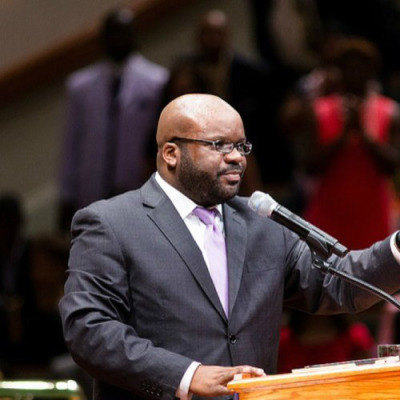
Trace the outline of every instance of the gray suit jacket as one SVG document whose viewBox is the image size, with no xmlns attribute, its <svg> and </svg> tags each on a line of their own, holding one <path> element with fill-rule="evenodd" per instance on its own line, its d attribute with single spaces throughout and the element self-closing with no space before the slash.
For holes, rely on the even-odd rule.
<svg viewBox="0 0 400 400">
<path fill-rule="evenodd" d="M 237 197 L 224 205 L 224 220 L 227 243 L 229 274 L 229 319 L 225 316 L 200 250 L 171 202 L 152 177 L 140 190 L 132 191 L 109 200 L 95 203 L 75 214 L 73 225 L 73 239 L 65 295 L 60 303 L 66 341 L 75 360 L 96 378 L 96 399 L 172 399 L 184 373 L 193 360 L 206 364 L 227 365 L 248 364 L 263 368 L 268 374 L 275 371 L 281 314 L 283 305 L 306 311 L 322 313 L 353 312 L 367 308 L 379 300 L 367 292 L 331 276 L 323 276 L 321 272 L 311 267 L 311 256 L 308 247 L 293 234 L 271 220 L 260 217 L 248 208 L 247 199 Z M 387 239 L 367 250 L 354 252 L 341 259 L 332 258 L 335 267 L 393 293 L 400 288 L 400 267 L 395 261 Z"/>
</svg>

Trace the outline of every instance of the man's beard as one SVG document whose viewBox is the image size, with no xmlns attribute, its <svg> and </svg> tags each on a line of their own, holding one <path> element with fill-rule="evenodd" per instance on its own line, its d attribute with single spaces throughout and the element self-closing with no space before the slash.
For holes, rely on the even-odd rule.
<svg viewBox="0 0 400 400">
<path fill-rule="evenodd" d="M 238 164 L 232 164 L 223 169 L 216 172 L 214 176 L 207 172 L 199 170 L 192 161 L 186 149 L 182 147 L 181 156 L 182 154 L 181 161 L 178 177 L 179 181 L 182 186 L 184 193 L 196 203 L 208 207 L 223 203 L 231 199 L 239 192 L 240 186 L 240 182 L 232 185 L 224 185 L 220 182 L 219 177 L 228 171 L 239 171 L 243 175 L 243 167 Z"/>
</svg>

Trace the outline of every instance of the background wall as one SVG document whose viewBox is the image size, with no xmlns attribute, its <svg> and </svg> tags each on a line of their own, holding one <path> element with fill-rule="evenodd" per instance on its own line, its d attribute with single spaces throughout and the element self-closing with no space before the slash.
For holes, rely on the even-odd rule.
<svg viewBox="0 0 400 400">
<path fill-rule="evenodd" d="M 26 95 L 0 109 L 0 192 L 11 191 L 20 195 L 27 215 L 27 229 L 29 233 L 52 231 L 55 226 L 58 191 L 58 171 L 64 119 L 64 81 L 59 81 Z M 98 19 L 107 9 L 122 2 L 109 0 L 37 0 L 33 1 L 9 0 L 1 0 L 0 5 L 0 37 L 2 38 L 0 52 L 0 70 L 38 51 L 44 50 L 66 36 L 72 35 L 96 23 Z M 145 31 L 139 40 L 142 53 L 152 60 L 169 67 L 174 55 L 191 48 L 193 27 L 198 16 L 209 9 L 216 8 L 224 10 L 231 19 L 233 31 L 233 42 L 236 49 L 252 57 L 255 53 L 250 34 L 250 20 L 245 0 L 201 0 L 184 7 L 158 24 Z"/>
<path fill-rule="evenodd" d="M 31 0 L 24 1 L 18 0 L 1 0 L 0 5 L 0 29 L 1 45 L 0 70 L 39 52 L 71 35 L 72 35 L 97 23 L 97 19 L 110 8 L 121 3 L 120 0 Z"/>
</svg>

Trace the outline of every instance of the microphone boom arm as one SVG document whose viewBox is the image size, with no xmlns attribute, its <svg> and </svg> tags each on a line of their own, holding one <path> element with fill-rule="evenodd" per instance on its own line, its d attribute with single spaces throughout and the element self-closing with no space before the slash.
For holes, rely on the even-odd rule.
<svg viewBox="0 0 400 400">
<path fill-rule="evenodd" d="M 400 309 L 400 303 L 392 296 L 378 288 L 368 283 L 346 273 L 338 270 L 332 267 L 332 263 L 330 263 L 325 260 L 319 255 L 314 251 L 312 251 L 313 259 L 312 265 L 324 273 L 328 273 L 332 275 L 337 276 L 347 282 L 372 293 L 384 300 L 388 301 L 399 309 Z"/>
</svg>

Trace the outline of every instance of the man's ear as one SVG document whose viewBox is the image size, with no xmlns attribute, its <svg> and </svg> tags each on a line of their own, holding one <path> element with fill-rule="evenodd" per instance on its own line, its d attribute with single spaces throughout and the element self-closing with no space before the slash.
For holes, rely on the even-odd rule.
<svg viewBox="0 0 400 400">
<path fill-rule="evenodd" d="M 179 148 L 175 143 L 168 142 L 163 145 L 162 152 L 162 156 L 165 162 L 169 169 L 175 169 L 177 165 L 178 161 L 180 155 Z"/>
</svg>

